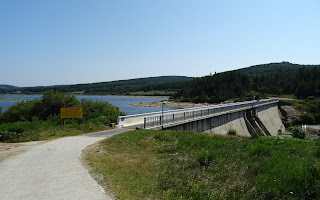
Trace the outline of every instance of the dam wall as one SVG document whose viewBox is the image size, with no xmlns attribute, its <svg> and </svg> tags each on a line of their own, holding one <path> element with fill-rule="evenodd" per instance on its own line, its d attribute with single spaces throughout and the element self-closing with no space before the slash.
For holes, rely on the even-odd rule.
<svg viewBox="0 0 320 200">
<path fill-rule="evenodd" d="M 236 130 L 238 135 L 245 136 L 276 136 L 280 129 L 283 133 L 285 131 L 284 127 L 279 116 L 277 103 L 279 102 L 278 99 L 265 99 L 263 100 L 257 100 L 233 103 L 213 105 L 209 106 L 175 110 L 163 112 L 149 113 L 144 114 L 118 117 L 118 127 L 131 127 L 149 129 L 174 130 L 179 130 L 195 132 L 207 132 L 225 135 L 232 129 Z"/>
<path fill-rule="evenodd" d="M 227 135 L 230 130 L 233 129 L 237 131 L 237 135 L 249 137 L 262 136 L 277 136 L 279 129 L 283 133 L 285 132 L 285 128 L 281 121 L 278 111 L 277 103 L 272 103 L 258 106 L 254 106 L 246 108 L 246 109 L 233 112 L 226 113 L 222 113 L 212 116 L 208 118 L 200 119 L 196 119 L 192 121 L 167 125 L 163 125 L 162 129 L 169 130 L 181 130 L 195 132 L 204 132 L 223 135 Z M 258 133 L 261 135 L 256 135 Z"/>
<path fill-rule="evenodd" d="M 272 136 L 277 136 L 279 129 L 283 133 L 285 132 L 285 128 L 280 118 L 277 104 L 275 103 L 276 104 L 271 104 L 256 108 L 257 109 L 258 117 L 261 121 L 265 127 Z"/>
</svg>

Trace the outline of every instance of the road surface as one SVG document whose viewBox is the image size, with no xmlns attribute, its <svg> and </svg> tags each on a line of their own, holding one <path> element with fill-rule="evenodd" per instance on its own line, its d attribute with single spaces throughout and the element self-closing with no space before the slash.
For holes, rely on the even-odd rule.
<svg viewBox="0 0 320 200">
<path fill-rule="evenodd" d="M 7 200 L 54 200 L 102 200 L 111 199 L 105 192 L 103 188 L 94 181 L 81 163 L 81 150 L 93 143 L 98 141 L 129 130 L 129 129 L 122 128 L 90 134 L 72 137 L 67 137 L 48 142 L 34 147 L 27 151 L 14 157 L 4 160 L 0 162 L 0 200 Z"/>
</svg>

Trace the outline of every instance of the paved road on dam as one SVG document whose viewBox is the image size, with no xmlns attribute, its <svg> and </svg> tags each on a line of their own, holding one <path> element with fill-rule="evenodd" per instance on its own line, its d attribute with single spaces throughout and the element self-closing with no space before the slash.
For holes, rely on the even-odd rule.
<svg viewBox="0 0 320 200">
<path fill-rule="evenodd" d="M 0 162 L 0 200 L 35 200 L 40 199 L 51 200 L 89 200 L 111 199 L 105 193 L 103 188 L 94 181 L 82 164 L 80 159 L 82 149 L 91 144 L 98 141 L 129 130 L 124 128 L 72 137 L 67 137 L 51 141 L 34 147 L 28 151 L 16 156 Z"/>
</svg>

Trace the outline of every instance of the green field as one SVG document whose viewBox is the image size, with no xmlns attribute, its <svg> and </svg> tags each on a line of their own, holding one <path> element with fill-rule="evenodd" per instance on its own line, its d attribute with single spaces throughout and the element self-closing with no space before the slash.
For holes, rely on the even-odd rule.
<svg viewBox="0 0 320 200">
<path fill-rule="evenodd" d="M 230 199 L 320 199 L 320 143 L 316 141 L 301 140 L 290 138 L 262 137 L 258 139 L 253 139 L 234 136 L 221 136 L 205 134 L 184 132 L 139 130 L 124 133 L 103 141 L 96 147 L 90 150 L 86 156 L 86 160 L 92 168 L 93 173 L 102 174 L 104 178 L 99 179 L 101 184 L 112 191 L 118 199 Z"/>
</svg>

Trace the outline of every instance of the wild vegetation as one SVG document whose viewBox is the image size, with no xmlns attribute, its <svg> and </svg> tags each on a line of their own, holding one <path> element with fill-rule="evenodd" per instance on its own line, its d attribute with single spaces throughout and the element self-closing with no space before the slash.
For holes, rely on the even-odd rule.
<svg viewBox="0 0 320 200">
<path fill-rule="evenodd" d="M 91 166 L 94 173 L 102 174 L 105 180 L 99 182 L 105 186 L 109 187 L 118 199 L 201 199 L 320 199 L 320 141 L 301 140 L 292 138 L 263 137 L 256 139 L 245 138 L 236 136 L 221 136 L 186 132 L 139 130 L 117 135 L 100 143 L 99 147 L 93 149 L 87 154 L 86 159 Z"/>
<path fill-rule="evenodd" d="M 39 99 L 18 102 L 18 103 L 10 107 L 6 111 L 2 112 L 0 111 L 0 141 L 20 142 L 33 140 L 46 139 L 68 135 L 76 135 L 91 132 L 97 130 L 102 130 L 106 129 L 110 122 L 115 123 L 119 114 L 123 115 L 124 113 L 117 112 L 113 106 L 107 102 L 88 100 L 84 99 L 80 101 L 73 95 L 61 93 L 56 91 L 51 90 L 45 92 L 43 96 Z M 68 107 L 82 107 L 83 111 L 83 118 L 79 119 L 65 119 L 65 126 L 62 126 L 62 120 L 60 117 L 60 108 L 65 108 Z"/>
<path fill-rule="evenodd" d="M 300 100 L 296 100 L 286 101 L 292 103 L 292 105 L 294 108 L 302 113 L 301 115 L 296 117 L 293 122 L 293 125 L 306 124 L 320 124 L 320 99 L 315 97 L 310 96 L 308 98 Z"/>
</svg>

